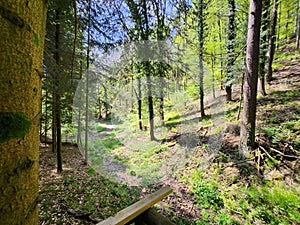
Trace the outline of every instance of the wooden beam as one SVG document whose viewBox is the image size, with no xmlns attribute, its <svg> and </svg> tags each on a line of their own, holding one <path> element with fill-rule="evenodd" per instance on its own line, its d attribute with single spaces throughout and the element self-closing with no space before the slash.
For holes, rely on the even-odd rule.
<svg viewBox="0 0 300 225">
<path fill-rule="evenodd" d="M 126 208 L 120 211 L 114 216 L 107 219 L 97 224 L 98 225 L 123 225 L 131 221 L 144 212 L 152 206 L 161 200 L 172 192 L 172 189 L 169 187 L 164 187 L 159 190 L 153 193 L 137 202 Z"/>
</svg>

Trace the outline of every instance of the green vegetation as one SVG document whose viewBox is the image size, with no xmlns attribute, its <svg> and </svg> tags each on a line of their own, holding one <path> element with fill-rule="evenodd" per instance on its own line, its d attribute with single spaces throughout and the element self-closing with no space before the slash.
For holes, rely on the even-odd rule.
<svg viewBox="0 0 300 225">
<path fill-rule="evenodd" d="M 51 192 L 53 186 L 45 184 L 42 191 L 40 192 L 41 200 L 40 206 L 41 212 L 41 220 L 46 222 L 48 224 L 62 224 L 67 222 L 68 218 L 65 216 L 60 217 L 58 222 L 52 215 L 56 215 L 62 209 L 55 207 L 48 207 L 54 202 L 49 202 L 45 200 L 50 195 L 56 194 L 56 201 L 59 201 L 68 207 L 68 211 L 71 209 L 78 212 L 91 214 L 93 218 L 97 218 L 104 219 L 115 214 L 120 210 L 126 207 L 139 199 L 139 190 L 135 187 L 129 188 L 125 185 L 121 185 L 92 174 L 93 169 L 89 169 L 89 176 L 83 179 L 70 175 L 64 178 L 61 182 L 56 184 L 57 189 L 55 193 Z M 46 209 L 50 211 L 45 211 Z"/>
<path fill-rule="evenodd" d="M 261 185 L 253 183 L 250 187 L 239 186 L 235 185 L 231 186 L 214 180 L 209 180 L 202 176 L 197 172 L 195 176 L 194 175 L 191 182 L 192 188 L 192 192 L 197 196 L 197 204 L 201 211 L 202 220 L 197 222 L 196 224 L 247 224 L 255 224 L 259 223 L 268 224 L 298 224 L 300 221 L 300 197 L 297 188 L 288 188 L 284 182 L 269 183 L 266 185 Z M 223 173 L 216 174 L 216 170 L 214 177 L 219 177 Z"/>
<path fill-rule="evenodd" d="M 21 138 L 25 136 L 28 132 L 30 128 L 31 124 L 31 122 L 27 116 L 22 112 L 0 112 L 0 143 L 4 142 L 12 138 Z"/>
<path fill-rule="evenodd" d="M 103 126 L 99 125 L 97 128 L 97 132 L 101 132 L 106 130 L 107 128 Z"/>
<path fill-rule="evenodd" d="M 198 198 L 197 203 L 198 206 L 205 209 L 208 208 L 212 209 L 216 211 L 220 209 L 219 208 L 223 206 L 223 201 L 220 197 L 218 189 L 218 185 L 214 182 L 203 179 L 202 179 L 200 175 L 198 175 L 192 179 L 192 191 L 197 197 Z"/>
<path fill-rule="evenodd" d="M 52 125 L 62 121 L 62 136 L 81 139 L 80 150 L 88 152 L 87 165 L 77 159 L 76 167 L 83 167 L 83 174 L 77 179 L 76 174 L 69 174 L 68 160 L 64 160 L 66 172 L 53 177 L 59 181 L 57 187 L 51 189 L 49 184 L 45 182 L 40 194 L 44 199 L 50 193 L 54 196 L 64 196 L 54 204 L 62 207 L 81 210 L 101 219 L 108 217 L 137 200 L 140 190 L 110 181 L 105 178 L 134 181 L 147 193 L 165 184 L 172 184 L 176 193 L 160 205 L 175 224 L 193 225 L 214 224 L 298 224 L 300 215 L 299 184 L 300 115 L 299 94 L 299 50 L 295 50 L 296 22 L 299 9 L 295 8 L 297 0 L 279 1 L 277 45 L 274 66 L 274 76 L 266 86 L 268 96 L 260 96 L 257 102 L 256 124 L 255 145 L 246 157 L 239 155 L 240 133 L 241 91 L 245 68 L 246 36 L 249 1 L 242 0 L 230 1 L 210 0 L 192 1 L 122 1 L 112 1 L 100 2 L 92 1 L 76 1 L 79 15 L 76 19 L 76 11 L 69 1 L 50 1 L 48 15 L 43 84 L 43 108 L 42 128 L 44 134 L 58 132 L 61 126 L 51 129 Z M 42 220 L 58 224 L 72 224 L 64 220 L 58 210 L 43 199 L 41 203 Z M 29 129 L 26 119 L 21 118 L 26 126 L 16 129 L 16 122 L 8 122 L 11 130 L 19 130 L 19 134 L 1 133 L 0 143 L 11 137 L 23 137 Z M 262 28 L 261 47 L 267 50 L 269 31 L 267 26 Z M 127 44 L 134 40 L 146 40 L 146 50 Z M 147 44 L 156 40 L 170 41 L 170 48 L 161 48 L 160 44 Z M 234 28 L 235 36 L 230 39 L 227 28 Z M 225 86 L 233 88 L 227 103 L 222 97 L 229 97 L 229 90 Z M 262 11 L 272 15 L 271 5 Z M 140 59 L 140 55 L 149 57 L 147 63 Z M 266 65 L 260 65 L 261 78 Z M 228 20 L 235 12 L 235 22 Z M 39 45 L 38 37 L 34 37 L 34 44 Z M 204 113 L 198 108 L 204 102 Z M 205 101 L 198 101 L 203 92 Z M 89 69 L 92 76 L 82 73 Z M 161 62 L 161 56 L 166 57 L 166 62 Z M 52 166 L 56 163 L 47 161 L 47 165 Z M 127 19 L 121 21 L 124 11 Z M 85 140 L 89 149 L 83 148 Z M 7 120 L 0 117 L 1 124 Z M 262 18 L 269 25 L 268 18 Z M 73 30 L 79 30 L 75 36 Z M 79 135 L 70 135 L 75 131 Z M 77 88 L 77 95 L 72 103 Z M 55 220 L 50 215 L 57 215 Z M 72 120 L 71 108 L 74 112 Z M 120 47 L 121 51 L 114 51 Z M 158 52 L 159 58 L 154 54 Z"/>
</svg>

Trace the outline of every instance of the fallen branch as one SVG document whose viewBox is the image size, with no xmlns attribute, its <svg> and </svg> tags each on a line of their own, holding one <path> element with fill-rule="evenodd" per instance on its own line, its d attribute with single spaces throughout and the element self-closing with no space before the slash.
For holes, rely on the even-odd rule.
<svg viewBox="0 0 300 225">
<path fill-rule="evenodd" d="M 254 156 L 253 158 L 251 158 L 235 162 L 229 165 L 227 165 L 221 168 L 221 170 L 223 170 L 230 167 L 236 166 L 240 164 L 242 164 L 253 161 L 255 158 Z"/>
<path fill-rule="evenodd" d="M 89 212 L 85 212 L 78 210 L 71 209 L 67 210 L 67 212 L 76 218 L 85 220 L 90 222 L 97 223 L 101 221 L 101 220 L 94 218 L 91 217 L 91 214 L 93 214 Z"/>
<path fill-rule="evenodd" d="M 260 146 L 259 147 L 260 149 L 264 151 L 267 156 L 271 159 L 276 162 L 276 159 L 271 156 L 264 147 Z"/>
<path fill-rule="evenodd" d="M 287 155 L 283 153 L 278 150 L 271 147 L 270 146 L 270 150 L 271 150 L 279 154 L 284 157 L 298 159 L 300 159 L 300 157 L 295 156 L 291 155 Z"/>
</svg>

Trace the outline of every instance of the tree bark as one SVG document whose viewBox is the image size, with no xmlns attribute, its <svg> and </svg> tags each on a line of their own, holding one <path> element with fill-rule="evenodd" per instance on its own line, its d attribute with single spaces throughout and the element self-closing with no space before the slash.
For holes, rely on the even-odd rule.
<svg viewBox="0 0 300 225">
<path fill-rule="evenodd" d="M 296 49 L 298 50 L 300 46 L 300 14 L 299 16 L 300 12 L 300 0 L 298 0 L 297 3 L 297 9 L 296 13 L 297 11 L 296 19 L 297 17 L 296 22 Z"/>
<path fill-rule="evenodd" d="M 214 70 L 215 64 L 215 57 L 214 54 L 211 58 L 211 63 L 212 79 L 212 88 L 213 96 L 214 100 L 216 98 L 215 89 L 215 68 Z"/>
<path fill-rule="evenodd" d="M 142 130 L 143 130 L 142 117 L 142 99 L 141 84 L 141 78 L 139 77 L 137 78 L 138 84 L 138 111 L 139 125 L 139 129 Z"/>
<path fill-rule="evenodd" d="M 16 224 L 31 225 L 38 225 L 38 187 L 39 151 L 39 124 L 41 112 L 41 77 L 45 30 L 46 18 L 46 1 L 38 0 L 34 0 L 20 1 L 7 0 L 5 1 L 0 1 L 0 71 L 0 129 L 1 131 L 0 138 L 0 212 L 1 224 L 18 225 Z"/>
<path fill-rule="evenodd" d="M 62 171 L 62 142 L 61 125 L 61 113 L 60 100 L 60 96 L 58 93 L 58 98 L 56 112 L 56 120 L 57 124 L 56 128 L 57 136 L 57 173 L 61 173 Z"/>
<path fill-rule="evenodd" d="M 54 88 L 52 91 L 53 91 L 52 96 L 52 151 L 54 154 L 57 150 L 57 130 L 56 126 L 57 128 L 56 115 L 56 96 Z"/>
<path fill-rule="evenodd" d="M 159 81 L 160 89 L 160 93 L 159 100 L 160 98 L 159 110 L 161 122 L 161 126 L 165 126 L 164 117 L 164 86 L 165 80 L 164 82 L 164 77 L 162 77 L 164 76 L 160 77 L 160 83 Z M 160 64 L 159 66 L 161 66 Z"/>
<path fill-rule="evenodd" d="M 150 72 L 150 65 L 149 61 L 145 61 L 147 62 L 144 62 L 144 67 L 146 75 L 147 82 L 148 96 L 148 105 L 149 119 L 149 123 L 150 141 L 155 140 L 154 131 L 154 110 L 153 103 L 152 88 L 152 84 Z M 148 41 L 149 39 L 150 34 L 148 16 L 146 0 L 143 0 L 142 3 L 143 15 L 145 22 L 145 30 L 142 31 L 142 40 Z"/>
<path fill-rule="evenodd" d="M 45 143 L 47 143 L 47 139 L 48 127 L 48 89 L 46 89 L 45 98 L 45 116 L 44 127 L 45 125 L 44 130 L 44 139 Z"/>
<path fill-rule="evenodd" d="M 218 19 L 218 24 L 219 32 L 218 34 L 220 45 L 219 44 L 220 50 L 220 79 L 221 81 L 220 86 L 220 90 L 224 90 L 224 85 L 223 68 L 223 55 L 222 51 L 223 53 L 222 37 L 222 33 L 221 20 L 219 16 Z"/>
<path fill-rule="evenodd" d="M 147 80 L 148 98 L 148 102 L 149 120 L 149 125 L 150 139 L 151 141 L 155 140 L 154 131 L 154 112 L 152 90 L 152 83 L 151 78 L 149 72 L 149 62 L 144 62 L 146 63 L 146 67 L 145 69 L 147 74 L 146 75 Z"/>
<path fill-rule="evenodd" d="M 54 134 L 52 135 L 56 136 L 56 145 L 53 145 L 56 147 L 57 159 L 57 173 L 61 173 L 62 171 L 62 147 L 61 126 L 61 108 L 60 104 L 61 98 L 60 91 L 60 83 L 59 78 L 60 78 L 59 74 L 54 74 L 54 91 L 53 95 L 54 103 L 53 101 L 54 109 L 54 122 L 55 120 Z M 55 49 L 56 51 L 54 56 L 57 68 L 59 68 L 60 64 L 60 11 L 58 8 L 56 11 L 56 16 L 55 37 Z M 56 71 L 60 71 L 59 69 Z"/>
<path fill-rule="evenodd" d="M 159 42 L 164 40 L 165 38 L 164 29 L 165 31 L 165 18 L 166 0 L 165 0 L 163 5 L 165 6 L 160 8 L 158 0 L 157 2 L 155 1 L 154 3 L 155 7 L 155 11 L 157 22 L 157 29 L 156 34 L 157 32 L 158 50 L 159 56 L 162 57 L 165 53 L 162 44 Z M 160 89 L 159 100 L 160 100 L 159 107 L 159 111 L 161 123 L 161 127 L 165 125 L 164 120 L 164 86 L 165 68 L 162 62 L 158 62 L 158 69 L 157 73 L 158 73 Z"/>
<path fill-rule="evenodd" d="M 236 35 L 235 32 L 235 1 L 233 0 L 228 0 L 229 14 L 228 33 L 227 55 L 226 76 L 225 88 L 226 92 L 226 100 L 228 101 L 232 101 L 232 88 L 233 76 L 234 56 L 234 43 Z"/>
<path fill-rule="evenodd" d="M 268 0 L 262 2 L 262 20 L 261 31 L 260 58 L 259 69 L 260 89 L 260 93 L 264 96 L 266 96 L 265 82 L 266 66 L 267 57 L 268 47 L 268 34 L 270 18 L 269 16 L 270 12 L 270 1 Z"/>
<path fill-rule="evenodd" d="M 250 0 L 249 14 L 248 23 L 247 46 L 246 55 L 246 74 L 244 82 L 244 94 L 243 92 L 244 100 L 243 111 L 241 124 L 240 147 L 240 151 L 241 155 L 245 157 L 249 155 L 248 147 L 251 147 L 251 149 L 255 149 L 256 146 L 255 141 L 255 133 L 256 111 L 257 87 L 258 76 L 259 60 L 259 51 L 260 29 L 261 21 L 262 5 L 262 1 L 258 0 Z"/>
<path fill-rule="evenodd" d="M 266 79 L 269 84 L 273 78 L 272 77 L 272 65 L 274 57 L 275 49 L 276 32 L 277 14 L 278 0 L 273 0 L 273 7 L 271 21 L 269 38 L 268 55 L 267 74 Z"/>
<path fill-rule="evenodd" d="M 88 22 L 87 41 L 87 47 L 86 64 L 86 68 L 87 70 L 86 75 L 85 94 L 85 139 L 84 156 L 85 162 L 87 165 L 88 161 L 88 137 L 89 119 L 89 95 L 89 75 L 90 57 L 90 38 L 91 16 L 91 0 L 88 0 Z"/>
<path fill-rule="evenodd" d="M 203 4 L 203 0 L 199 0 L 198 5 L 198 18 L 199 22 L 198 27 L 199 31 L 198 32 L 199 52 L 199 87 L 200 107 L 200 112 L 201 118 L 204 118 L 205 116 L 204 105 L 204 94 L 203 79 L 204 75 L 203 62 L 203 57 L 204 37 L 204 23 Z"/>
</svg>

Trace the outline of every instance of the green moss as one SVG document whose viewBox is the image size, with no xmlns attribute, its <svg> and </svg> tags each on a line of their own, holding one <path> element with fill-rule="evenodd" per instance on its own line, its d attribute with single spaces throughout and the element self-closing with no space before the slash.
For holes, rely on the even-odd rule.
<svg viewBox="0 0 300 225">
<path fill-rule="evenodd" d="M 39 37 L 35 32 L 34 34 L 34 44 L 37 46 L 39 46 Z"/>
<path fill-rule="evenodd" d="M 12 138 L 19 138 L 23 137 L 28 133 L 31 123 L 31 122 L 27 116 L 22 112 L 0 112 L 0 143 L 7 141 Z"/>
</svg>

